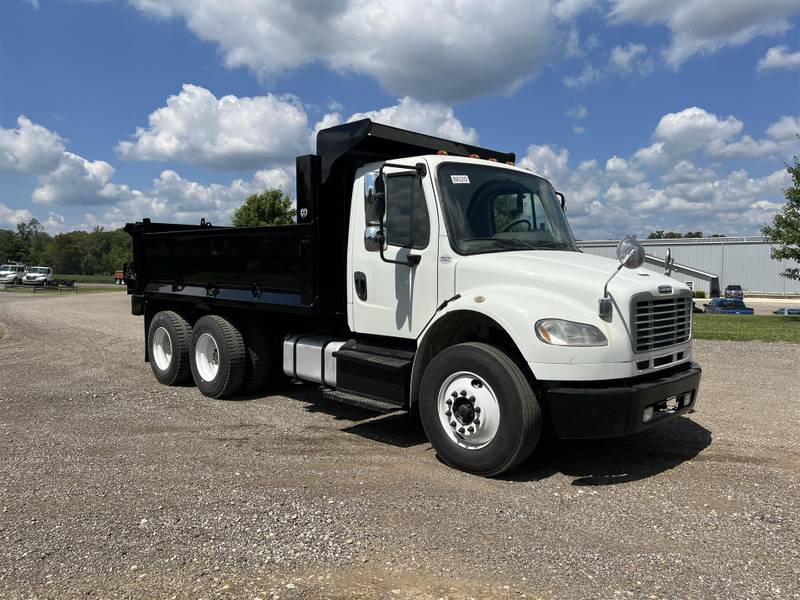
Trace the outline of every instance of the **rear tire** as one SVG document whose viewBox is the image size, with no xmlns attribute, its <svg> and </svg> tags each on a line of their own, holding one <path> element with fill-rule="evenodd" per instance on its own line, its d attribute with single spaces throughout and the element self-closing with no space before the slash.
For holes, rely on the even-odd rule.
<svg viewBox="0 0 800 600">
<path fill-rule="evenodd" d="M 271 367 L 269 340 L 258 326 L 250 324 L 240 323 L 239 327 L 244 339 L 246 354 L 246 367 L 243 391 L 247 394 L 257 392 L 264 388 L 270 375 Z"/>
<path fill-rule="evenodd" d="M 195 324 L 191 335 L 190 365 L 193 378 L 198 388 L 204 395 L 215 398 L 227 398 L 238 392 L 242 385 L 246 370 L 246 356 L 244 340 L 240 331 L 228 319 L 215 315 L 209 315 L 200 318 Z"/>
<path fill-rule="evenodd" d="M 159 382 L 166 385 L 174 385 L 179 384 L 187 380 L 190 374 L 189 359 L 189 352 L 191 341 L 191 326 L 182 316 L 173 311 L 161 311 L 154 316 L 148 329 L 147 342 L 151 368 L 154 375 Z"/>
<path fill-rule="evenodd" d="M 448 348 L 436 355 L 425 370 L 421 384 L 419 402 L 421 421 L 427 437 L 442 460 L 454 468 L 484 476 L 494 476 L 513 468 L 528 457 L 533 451 L 541 434 L 542 419 L 540 406 L 529 383 L 516 363 L 498 348 L 482 343 L 463 343 Z"/>
</svg>

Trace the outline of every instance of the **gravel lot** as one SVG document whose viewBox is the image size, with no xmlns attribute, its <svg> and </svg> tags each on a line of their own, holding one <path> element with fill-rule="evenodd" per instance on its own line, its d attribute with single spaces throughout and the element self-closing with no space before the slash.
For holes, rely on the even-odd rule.
<svg viewBox="0 0 800 600">
<path fill-rule="evenodd" d="M 290 386 L 274 395 L 227 402 L 205 399 L 193 387 L 159 387 L 142 361 L 142 320 L 129 315 L 128 299 L 119 293 L 39 298 L 0 293 L 0 436 L 0 597 L 121 597 L 376 598 L 553 598 L 800 598 L 800 347 L 783 344 L 696 342 L 695 353 L 705 370 L 698 413 L 624 440 L 583 442 L 546 441 L 533 458 L 504 479 L 488 480 L 456 472 L 440 464 L 419 429 L 401 415 L 378 416 L 324 401 L 312 386 Z"/>
</svg>

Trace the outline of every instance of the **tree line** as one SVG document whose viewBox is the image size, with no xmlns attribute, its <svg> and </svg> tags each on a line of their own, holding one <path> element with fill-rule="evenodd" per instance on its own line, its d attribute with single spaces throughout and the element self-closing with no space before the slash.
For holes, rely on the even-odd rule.
<svg viewBox="0 0 800 600">
<path fill-rule="evenodd" d="M 130 236 L 121 229 L 107 231 L 100 227 L 96 227 L 91 231 L 75 231 L 53 235 L 48 234 L 38 220 L 34 218 L 27 222 L 18 224 L 15 230 L 0 230 L 0 262 L 18 261 L 29 266 L 51 266 L 57 274 L 77 274 L 86 275 L 109 274 L 122 267 L 123 263 L 132 261 L 132 248 Z"/>
</svg>

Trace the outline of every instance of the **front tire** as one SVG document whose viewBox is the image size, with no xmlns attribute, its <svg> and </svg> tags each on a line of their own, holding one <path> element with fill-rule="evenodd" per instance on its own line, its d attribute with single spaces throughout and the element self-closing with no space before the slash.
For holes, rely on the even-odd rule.
<svg viewBox="0 0 800 600">
<path fill-rule="evenodd" d="M 189 361 L 189 353 L 191 338 L 191 326 L 182 316 L 173 311 L 161 311 L 155 315 L 151 321 L 148 331 L 147 341 L 151 368 L 156 379 L 161 383 L 167 385 L 174 385 L 179 384 L 187 380 L 190 374 Z"/>
<path fill-rule="evenodd" d="M 215 398 L 227 398 L 238 392 L 242 385 L 246 371 L 246 356 L 244 340 L 240 331 L 228 319 L 215 315 L 210 315 L 199 318 L 192 331 L 192 339 L 190 355 L 190 365 L 193 378 L 198 388 L 204 395 Z"/>
<path fill-rule="evenodd" d="M 530 385 L 521 370 L 509 356 L 493 346 L 470 342 L 456 345 L 446 349 L 435 356 L 425 371 L 421 384 L 419 405 L 422 424 L 428 439 L 443 461 L 454 468 L 484 476 L 494 476 L 509 470 L 527 458 L 535 448 L 541 432 L 542 422 L 541 409 Z"/>
</svg>

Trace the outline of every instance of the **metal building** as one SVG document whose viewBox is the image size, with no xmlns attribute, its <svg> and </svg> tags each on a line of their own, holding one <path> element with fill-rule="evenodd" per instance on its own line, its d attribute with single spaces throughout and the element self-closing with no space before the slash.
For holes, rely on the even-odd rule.
<svg viewBox="0 0 800 600">
<path fill-rule="evenodd" d="M 658 240 L 640 240 L 649 255 L 655 259 L 645 263 L 643 268 L 664 273 L 663 260 L 669 250 L 676 265 L 686 266 L 704 273 L 693 275 L 673 271 L 672 277 L 684 282 L 692 282 L 694 289 L 710 294 L 712 276 L 717 275 L 722 291 L 727 285 L 740 284 L 747 293 L 800 294 L 800 281 L 789 280 L 779 275 L 786 267 L 798 267 L 796 263 L 773 260 L 770 256 L 771 244 L 762 236 L 743 237 L 662 239 Z M 586 253 L 615 258 L 618 240 L 586 240 L 577 243 Z"/>
</svg>

